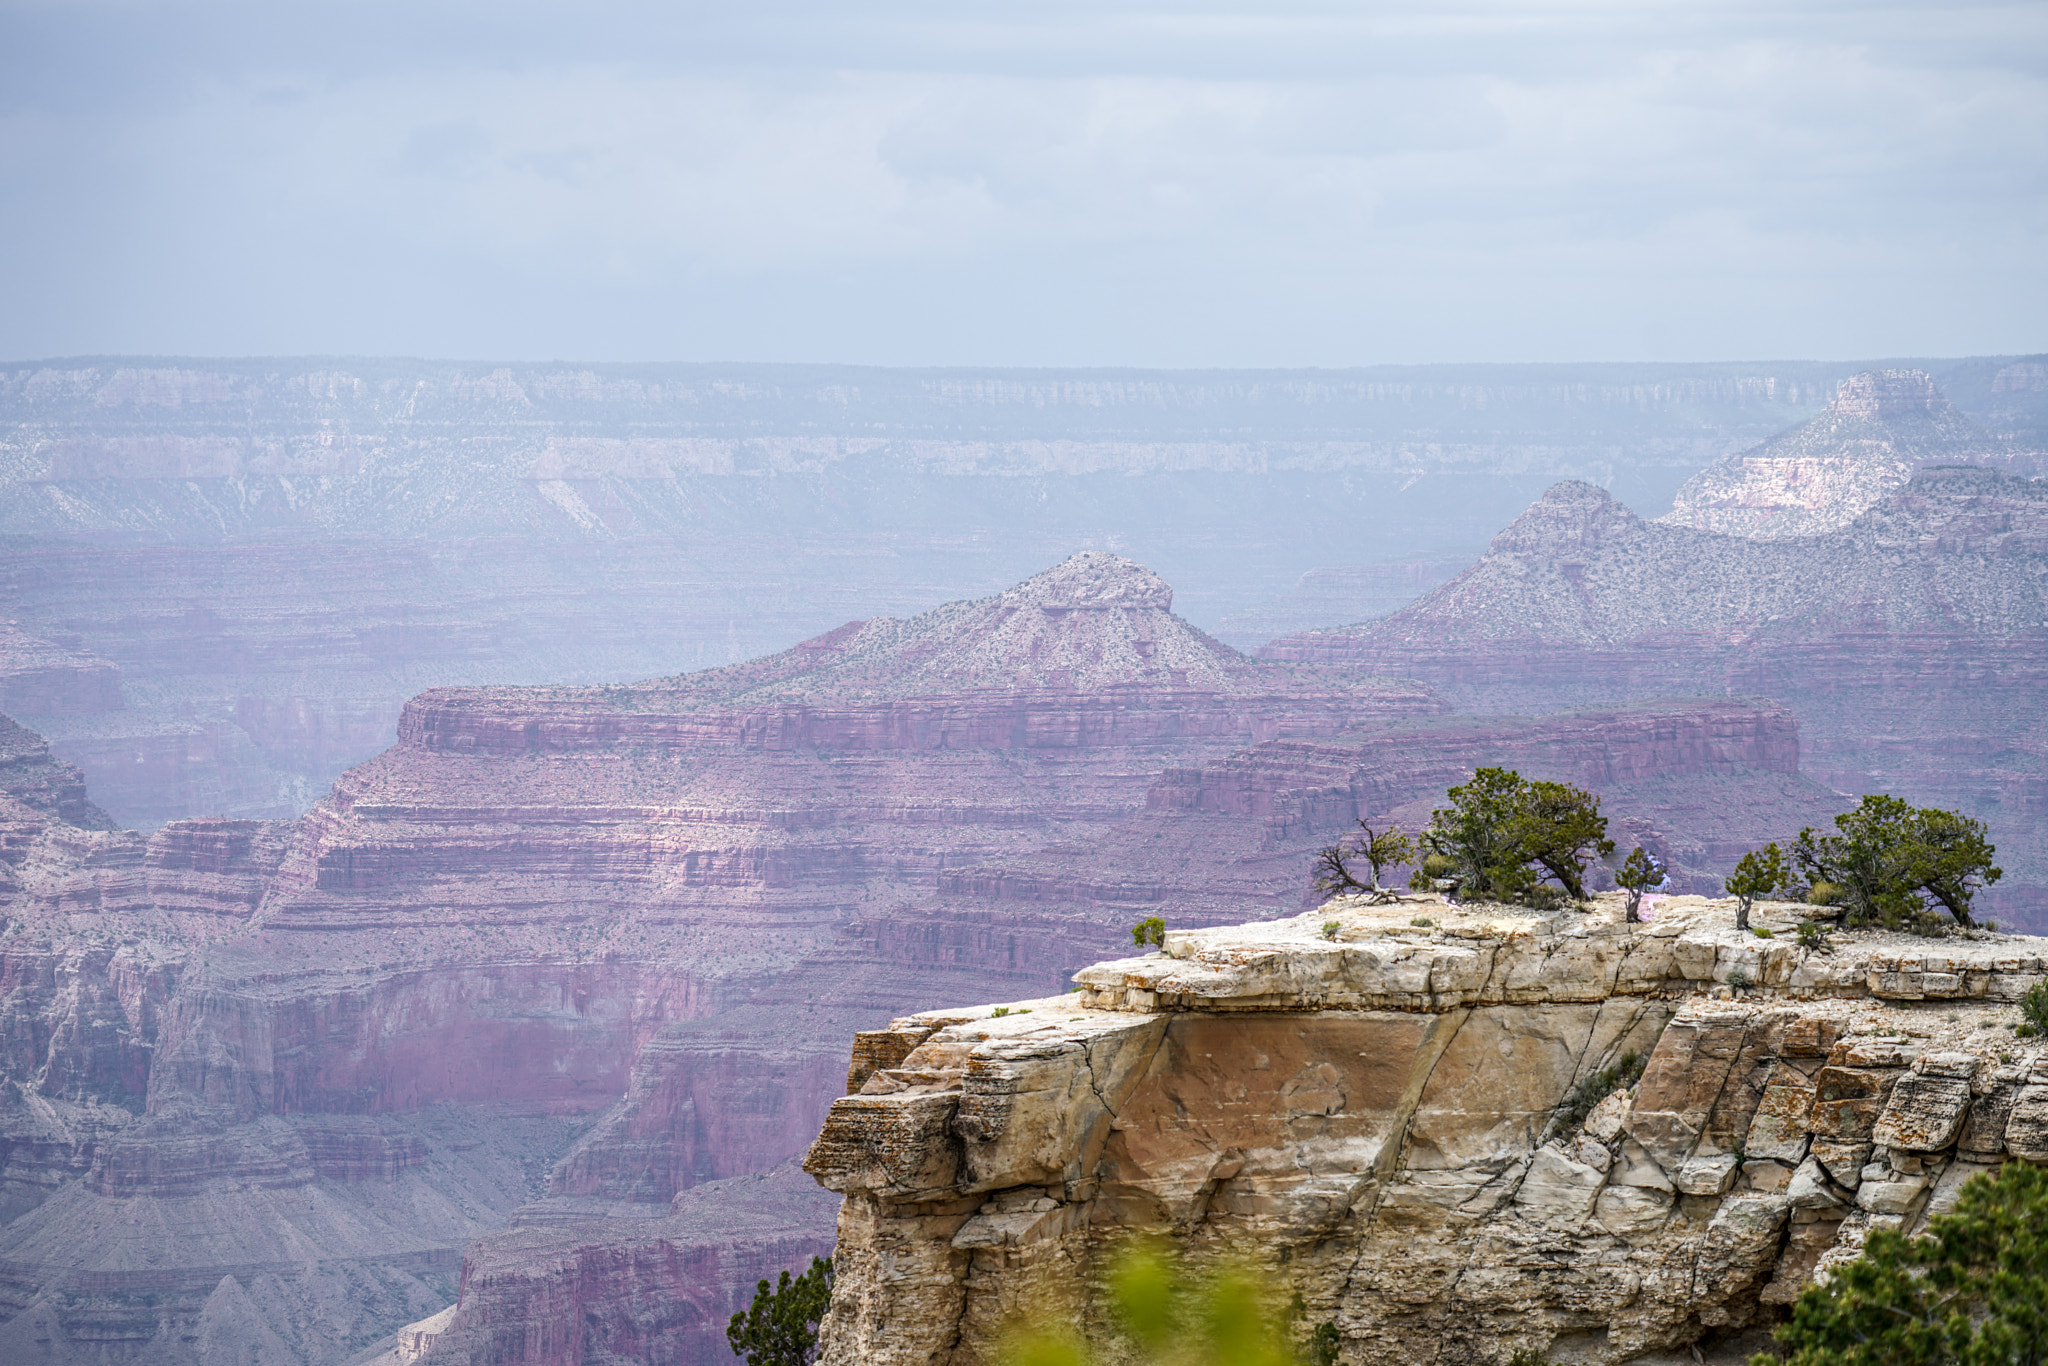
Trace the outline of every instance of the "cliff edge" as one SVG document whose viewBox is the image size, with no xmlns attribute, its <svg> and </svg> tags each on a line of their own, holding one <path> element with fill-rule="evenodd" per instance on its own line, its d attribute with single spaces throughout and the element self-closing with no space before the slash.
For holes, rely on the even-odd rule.
<svg viewBox="0 0 2048 1366">
<path fill-rule="evenodd" d="M 1873 1227 L 1914 1228 L 1952 1203 L 1961 1182 L 2008 1159 L 2048 1161 L 2048 1057 L 2015 1043 L 2013 1002 L 2048 973 L 2048 941 L 2002 935 L 1935 941 L 1857 932 L 1817 951 L 1794 941 L 1797 907 L 1762 907 L 1769 940 L 1733 930 L 1731 903 L 1674 897 L 1649 924 L 1627 925 L 1612 895 L 1589 914 L 1339 901 L 1290 920 L 1169 934 L 1164 952 L 1085 968 L 1072 995 L 996 1008 L 927 1012 L 857 1036 L 848 1084 L 805 1162 L 820 1183 L 843 1194 L 835 1295 L 821 1334 L 827 1366 L 980 1362 L 1017 1312 L 1055 1313 L 1103 1333 L 1088 1292 L 1101 1256 L 1136 1231 L 1166 1235 L 1191 1254 L 1250 1253 L 1304 1300 L 1309 1322 L 1334 1321 L 1350 1363 L 1493 1363 L 1526 1348 L 1574 1361 L 1614 1363 L 1734 1338 L 1767 1322 L 1826 1264 L 1854 1255 Z"/>
</svg>

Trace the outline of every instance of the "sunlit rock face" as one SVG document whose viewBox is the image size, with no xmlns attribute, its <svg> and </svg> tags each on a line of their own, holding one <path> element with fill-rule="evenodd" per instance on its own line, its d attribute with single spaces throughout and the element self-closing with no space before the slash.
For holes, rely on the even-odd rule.
<svg viewBox="0 0 2048 1366">
<path fill-rule="evenodd" d="M 1873 1228 L 1918 1230 L 1972 1175 L 2047 1152 L 2048 1064 L 2011 1038 L 2016 999 L 2048 974 L 2048 941 L 2007 935 L 1953 942 L 1857 933 L 1815 952 L 1792 942 L 1800 907 L 1765 905 L 1769 941 L 1733 929 L 1733 903 L 1674 897 L 1631 926 L 1612 895 L 1590 911 L 1540 915 L 1505 907 L 1334 902 L 1294 919 L 1168 935 L 1165 951 L 1084 969 L 1076 995 L 913 1015 L 855 1039 L 853 1073 L 805 1162 L 820 1183 L 846 1196 L 823 1359 L 833 1366 L 992 1362 L 1002 1333 L 1022 1316 L 1114 1337 L 1095 1292 L 1108 1259 L 1134 1236 L 1164 1238 L 1189 1256 L 1246 1256 L 1342 1335 L 1347 1361 L 1480 1366 L 1524 1350 L 1598 1363 L 1730 1342 L 1769 1323 L 1820 1268 L 1854 1255 Z"/>
<path fill-rule="evenodd" d="M 1428 682 L 1460 710 L 1521 713 L 1683 695 L 1776 698 L 1798 718 L 1806 773 L 1844 792 L 1890 791 L 1926 804 L 1967 809 L 1990 822 L 2008 874 L 1997 895 L 2004 915 L 2048 926 L 2048 593 L 2048 482 L 1984 468 L 1923 469 L 1839 530 L 1797 539 L 1756 539 L 1643 520 L 1591 484 L 1560 483 L 1497 538 L 1486 556 L 1433 594 L 1381 621 L 1276 640 L 1259 654 L 1279 660 L 1331 663 Z"/>
<path fill-rule="evenodd" d="M 1807 423 L 1707 467 L 1680 488 L 1671 513 L 1661 520 L 1671 524 L 1759 539 L 1815 536 L 1844 528 L 1887 495 L 1905 485 L 1917 469 L 1937 465 L 1993 464 L 2033 472 L 2040 457 L 1978 427 L 1953 406 L 1924 370 L 1888 369 L 1863 372 L 1844 380 L 1828 409 Z"/>
</svg>

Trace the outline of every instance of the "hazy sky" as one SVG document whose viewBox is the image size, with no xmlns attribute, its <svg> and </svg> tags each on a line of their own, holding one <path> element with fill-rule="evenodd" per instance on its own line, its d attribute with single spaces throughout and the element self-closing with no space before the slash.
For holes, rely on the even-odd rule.
<svg viewBox="0 0 2048 1366">
<path fill-rule="evenodd" d="M 1344 365 L 1388 361 L 1762 358 L 1994 353 L 2048 350 L 2048 4 L 1657 3 L 1183 3 L 808 0 L 630 3 L 0 1 L 0 355 L 366 353 L 505 358 L 824 360 L 898 364 Z"/>
</svg>

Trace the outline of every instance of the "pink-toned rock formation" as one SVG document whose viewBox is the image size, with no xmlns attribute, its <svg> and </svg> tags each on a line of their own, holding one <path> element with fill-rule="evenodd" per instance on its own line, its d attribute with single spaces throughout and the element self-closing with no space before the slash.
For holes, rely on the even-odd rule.
<svg viewBox="0 0 2048 1366">
<path fill-rule="evenodd" d="M 2037 924 L 2048 907 L 2048 741 L 2048 483 L 1982 468 L 1926 469 L 1840 531 L 1801 539 L 1757 540 L 1644 521 L 1595 486 L 1561 483 L 1498 536 L 1482 561 L 1409 609 L 1365 626 L 1292 636 L 1260 650 L 1274 659 L 1329 663 L 1426 681 L 1462 710 L 1523 712 L 1670 695 L 1759 696 L 1780 700 L 1799 720 L 1804 770 L 1827 785 L 1854 793 L 1880 791 L 1974 812 L 1989 822 L 2007 874 L 1996 895 L 2002 917 Z"/>
<path fill-rule="evenodd" d="M 802 1155 L 845 1083 L 845 1038 L 936 1001 L 1052 991 L 1153 913 L 1186 927 L 1299 908 L 1310 851 L 1361 815 L 1418 817 L 1476 762 L 1505 762 L 1596 786 L 1623 833 L 1668 852 L 1683 877 L 1713 874 L 1730 851 L 1825 816 L 1834 796 L 1800 775 L 1797 726 L 1781 707 L 1735 700 L 1658 703 L 1549 717 L 1454 717 L 1428 688 L 1326 667 L 1247 660 L 1174 617 L 1166 584 L 1129 560 L 1079 556 L 1007 592 L 900 620 L 867 618 L 755 663 L 625 686 L 433 689 L 409 704 L 396 747 L 352 769 L 302 821 L 180 820 L 147 834 L 80 828 L 74 777 L 23 733 L 23 810 L 0 944 L 0 1046 L 11 1089 L 0 1120 L 0 1344 L 48 1340 L 54 1363 L 100 1362 L 102 1350 L 199 1366 L 251 1348 L 326 1366 L 410 1323 L 415 1357 L 440 1363 L 722 1358 L 721 1326 L 754 1278 L 830 1248 L 830 1209 L 772 1171 Z"/>
<path fill-rule="evenodd" d="M 102 807 L 134 829 L 185 817 L 296 818 L 350 766 L 387 748 L 405 700 L 429 687 L 610 681 L 699 669 L 772 652 L 845 621 L 985 594 L 1081 546 L 1122 546 L 1176 577 L 1187 615 L 1214 624 L 1268 601 L 1314 567 L 1474 548 L 1543 486 L 1562 477 L 1609 479 L 1659 501 L 1698 467 L 1812 414 L 1850 367 L 1839 364 L 1704 366 L 1382 367 L 1367 371 L 1067 373 L 726 365 L 471 366 L 409 359 L 77 360 L 0 365 L 0 612 L 30 637 L 99 662 L 90 685 L 54 690 L 25 675 L 9 686 L 0 647 L 0 703 L 87 772 Z M 2047 409 L 2026 357 L 1931 364 L 1964 411 L 1998 428 L 2038 426 Z M 1233 643 L 1372 615 L 1428 585 L 1349 586 L 1239 628 Z"/>
</svg>

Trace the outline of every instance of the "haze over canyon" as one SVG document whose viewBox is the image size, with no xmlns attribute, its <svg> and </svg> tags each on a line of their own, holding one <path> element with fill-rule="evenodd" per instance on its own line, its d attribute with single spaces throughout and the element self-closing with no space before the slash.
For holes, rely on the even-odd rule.
<svg viewBox="0 0 2048 1366">
<path fill-rule="evenodd" d="M 1478 924 L 1446 937 L 1356 905 L 1320 940 L 1310 856 L 1365 817 L 1417 827 L 1476 766 L 1499 764 L 1597 792 L 1619 838 L 1660 856 L 1676 893 L 1716 896 L 1736 857 L 1884 791 L 1982 816 L 2006 871 L 1982 906 L 2007 932 L 2048 929 L 2048 357 L 1827 364 L 1425 367 L 1291 372 L 905 371 L 793 366 L 474 366 L 406 361 L 63 360 L 0 370 L 0 547 L 10 623 L 0 635 L 0 1068 L 0 1358 L 75 1366 L 725 1362 L 724 1321 L 766 1274 L 841 1247 L 848 1296 L 826 1335 L 828 1360 L 979 1361 L 1011 1287 L 1049 1285 L 1084 1228 L 1151 1209 L 1303 1248 L 1307 1294 L 1359 1344 L 1447 1341 L 1445 1363 L 1576 1333 L 1600 1361 L 1746 1328 L 1879 1217 L 1918 1217 L 1972 1165 L 2042 1152 L 2029 1077 L 1954 1030 L 1884 1052 L 1901 1001 L 1964 999 L 1987 1012 L 2048 971 L 2038 943 L 2010 933 L 1943 966 L 1867 945 L 1829 969 L 1733 939 L 1695 905 L 1654 929 Z M 1601 1148 L 1544 1157 L 1548 1117 L 1626 1045 L 1652 1068 Z M 1510 1265 L 1540 1233 L 1572 1275 L 1496 1303 L 1430 1268 Z M 1823 1067 L 1857 1069 L 1865 1115 L 1787 1118 Z M 1412 1225 L 1427 1252 L 1368 1304 L 1345 1287 Z M 1249 1119 L 1202 1069 L 1214 1052 L 1274 1081 Z M 1201 1153 L 1157 1138 L 1177 1095 L 1206 1129 Z M 1112 965 L 1151 915 L 1172 926 L 1164 955 Z M 1727 1270 L 1712 1295 L 1679 1288 L 1678 1262 Z M 1301 1049 L 1380 1058 L 1324 1077 Z M 1506 1091 L 1497 1060 L 1522 1047 L 1542 1060 Z M 994 1001 L 1027 1002 L 1031 1023 L 991 1025 Z M 1715 998 L 1736 973 L 1777 996 Z"/>
</svg>

